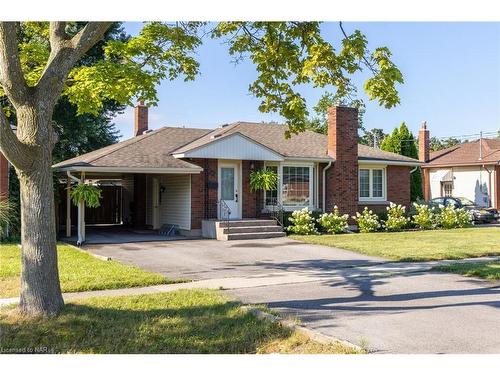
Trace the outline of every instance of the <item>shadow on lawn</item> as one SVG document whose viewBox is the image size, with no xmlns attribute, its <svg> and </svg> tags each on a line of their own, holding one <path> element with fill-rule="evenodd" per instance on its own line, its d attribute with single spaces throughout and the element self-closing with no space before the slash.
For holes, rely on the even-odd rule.
<svg viewBox="0 0 500 375">
<path fill-rule="evenodd" d="M 176 308 L 157 308 L 161 305 L 133 308 L 138 303 L 152 301 L 151 296 L 128 297 L 120 302 L 121 306 L 115 306 L 118 302 L 110 300 L 109 306 L 93 306 L 91 300 L 85 304 L 68 304 L 61 315 L 53 319 L 33 319 L 21 318 L 12 311 L 0 318 L 0 348 L 6 349 L 13 348 L 34 348 L 45 347 L 49 353 L 71 353 L 75 352 L 98 353 L 255 353 L 258 346 L 275 339 L 290 337 L 291 332 L 268 322 L 256 320 L 252 315 L 241 311 L 236 303 L 224 302 L 206 306 L 193 305 Z"/>
</svg>

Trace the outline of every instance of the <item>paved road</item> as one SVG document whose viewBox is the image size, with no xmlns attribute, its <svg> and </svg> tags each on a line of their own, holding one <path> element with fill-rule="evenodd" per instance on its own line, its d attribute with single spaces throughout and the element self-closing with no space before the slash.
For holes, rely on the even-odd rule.
<svg viewBox="0 0 500 375">
<path fill-rule="evenodd" d="M 492 283 L 450 274 L 429 272 L 431 265 L 419 263 L 384 263 L 382 259 L 364 256 L 352 252 L 320 246 L 304 244 L 285 238 L 261 242 L 246 241 L 228 242 L 204 240 L 89 246 L 90 251 L 172 277 L 199 280 L 229 278 L 216 282 L 230 289 L 230 293 L 247 303 L 264 303 L 284 313 L 298 318 L 308 327 L 351 342 L 366 345 L 374 353 L 500 353 L 500 283 Z"/>
</svg>

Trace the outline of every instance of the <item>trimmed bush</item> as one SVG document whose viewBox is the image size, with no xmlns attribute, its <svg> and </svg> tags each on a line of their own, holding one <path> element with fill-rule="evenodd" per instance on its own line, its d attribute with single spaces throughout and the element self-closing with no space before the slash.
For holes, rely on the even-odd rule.
<svg viewBox="0 0 500 375">
<path fill-rule="evenodd" d="M 380 227 L 380 224 L 378 220 L 378 216 L 366 207 L 365 207 L 362 213 L 357 212 L 355 216 L 351 216 L 358 224 L 360 232 L 365 233 L 377 231 Z"/>
<path fill-rule="evenodd" d="M 427 205 L 423 204 L 413 203 L 414 207 L 416 211 L 416 214 L 412 216 L 414 225 L 421 229 L 432 229 L 436 224 L 436 216 L 434 212 L 434 209 Z"/>
<path fill-rule="evenodd" d="M 384 224 L 387 231 L 400 231 L 406 227 L 409 223 L 410 219 L 406 217 L 406 207 L 401 205 L 397 205 L 391 202 L 389 207 L 386 207 L 387 211 L 387 215 L 388 217 Z"/>
<path fill-rule="evenodd" d="M 472 216 L 469 212 L 462 208 L 457 209 L 451 204 L 446 206 L 439 205 L 440 211 L 437 217 L 437 225 L 444 229 L 451 229 L 464 227 L 470 225 L 472 221 Z"/>
<path fill-rule="evenodd" d="M 334 213 L 324 213 L 316 220 L 326 232 L 332 234 L 338 234 L 343 232 L 349 227 L 347 222 L 348 218 L 348 214 L 340 215 L 338 207 L 334 206 Z"/>
<path fill-rule="evenodd" d="M 306 206 L 304 209 L 294 211 L 288 219 L 291 225 L 287 227 L 287 230 L 295 234 L 304 235 L 316 234 L 318 233 L 315 227 L 314 220 L 312 213 Z"/>
</svg>

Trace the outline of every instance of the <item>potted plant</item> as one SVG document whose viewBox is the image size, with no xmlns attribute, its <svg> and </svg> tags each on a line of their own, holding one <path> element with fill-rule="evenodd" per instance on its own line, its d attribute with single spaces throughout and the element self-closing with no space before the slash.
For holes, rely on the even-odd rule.
<svg viewBox="0 0 500 375">
<path fill-rule="evenodd" d="M 260 191 L 266 191 L 273 190 L 277 189 L 278 181 L 278 174 L 270 169 L 259 169 L 253 170 L 250 174 L 250 187 L 251 191 L 255 192 Z M 260 195 L 256 194 L 256 207 L 259 207 L 258 200 Z"/>
</svg>

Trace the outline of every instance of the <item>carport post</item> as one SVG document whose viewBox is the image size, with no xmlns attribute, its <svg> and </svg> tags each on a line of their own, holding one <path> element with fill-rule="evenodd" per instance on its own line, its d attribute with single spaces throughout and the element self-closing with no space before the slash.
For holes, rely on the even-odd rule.
<svg viewBox="0 0 500 375">
<path fill-rule="evenodd" d="M 85 203 L 81 201 L 80 201 L 78 205 L 78 243 L 80 244 L 84 243 L 85 239 Z M 85 183 L 85 173 L 81 171 L 81 176 L 80 183 Z"/>
<path fill-rule="evenodd" d="M 67 194 L 66 201 L 67 199 L 66 205 L 67 203 L 66 210 L 66 237 L 71 237 L 71 200 L 70 196 L 71 188 L 71 180 L 68 175 L 67 180 Z"/>
</svg>

